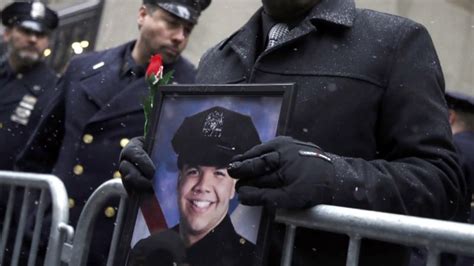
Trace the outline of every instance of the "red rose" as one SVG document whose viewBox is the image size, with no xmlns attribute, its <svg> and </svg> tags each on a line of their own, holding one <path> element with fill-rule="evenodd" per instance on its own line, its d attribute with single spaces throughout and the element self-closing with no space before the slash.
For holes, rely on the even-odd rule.
<svg viewBox="0 0 474 266">
<path fill-rule="evenodd" d="M 146 71 L 146 76 L 149 81 L 153 85 L 157 83 L 163 76 L 163 67 L 162 58 L 160 54 L 158 54 L 151 57 L 150 62 Z"/>
</svg>

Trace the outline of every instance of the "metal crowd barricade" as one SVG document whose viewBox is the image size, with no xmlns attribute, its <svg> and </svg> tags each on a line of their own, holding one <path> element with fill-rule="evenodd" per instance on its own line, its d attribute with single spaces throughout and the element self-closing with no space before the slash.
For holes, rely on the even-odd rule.
<svg viewBox="0 0 474 266">
<path fill-rule="evenodd" d="M 324 205 L 320 205 L 307 210 L 301 211 L 278 210 L 276 216 L 275 221 L 286 225 L 286 231 L 282 261 L 282 265 L 290 265 L 291 261 L 296 227 L 301 227 L 345 234 L 350 237 L 346 266 L 358 266 L 361 239 L 366 238 L 416 247 L 426 247 L 428 251 L 427 266 L 436 266 L 440 264 L 440 253 L 445 252 L 462 255 L 474 256 L 474 225 L 422 218 L 371 211 Z"/>
<path fill-rule="evenodd" d="M 118 264 L 115 260 L 117 256 L 117 249 L 124 223 L 125 214 L 127 210 L 128 197 L 121 180 L 113 179 L 104 183 L 95 190 L 86 203 L 82 211 L 76 227 L 76 232 L 73 243 L 66 243 L 62 260 L 72 266 L 83 266 L 87 265 L 90 244 L 92 239 L 95 222 L 102 209 L 99 207 L 104 205 L 109 199 L 116 197 L 120 197 L 120 201 L 118 209 L 118 213 L 116 217 L 114 230 L 108 257 L 107 266 Z"/>
<path fill-rule="evenodd" d="M 0 233 L 0 265 L 2 264 L 7 246 L 10 232 L 16 232 L 11 259 L 11 265 L 18 265 L 27 226 L 30 226 L 31 219 L 34 215 L 34 227 L 31 241 L 31 245 L 28 249 L 28 265 L 35 265 L 38 251 L 42 228 L 45 216 L 46 209 L 51 206 L 51 220 L 46 223 L 51 223 L 46 254 L 45 253 L 44 265 L 53 266 L 60 265 L 60 260 L 63 244 L 68 239 L 72 239 L 73 233 L 73 228 L 67 225 L 69 212 L 67 192 L 62 182 L 56 177 L 52 175 L 14 172 L 4 171 L 0 171 L 0 187 L 3 193 L 7 190 L 8 198 L 5 202 L 3 197 L 1 204 L 6 204 L 4 213 L 0 213 L 0 218 L 3 215 L 2 227 Z M 19 213 L 19 217 L 14 216 L 14 212 L 20 203 Z M 16 193 L 22 193 L 22 201 L 16 200 Z M 1 197 L 7 196 L 4 193 Z M 18 217 L 18 221 L 14 220 Z"/>
</svg>

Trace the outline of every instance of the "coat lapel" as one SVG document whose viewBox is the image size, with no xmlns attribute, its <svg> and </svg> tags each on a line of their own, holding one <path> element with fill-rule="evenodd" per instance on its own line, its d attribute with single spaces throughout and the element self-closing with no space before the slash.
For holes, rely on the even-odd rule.
<svg viewBox="0 0 474 266">
<path fill-rule="evenodd" d="M 81 86 L 87 97 L 97 108 L 96 112 L 89 118 L 88 123 L 98 122 L 110 119 L 129 113 L 141 110 L 143 99 L 146 93 L 146 84 L 144 79 L 140 78 L 130 83 L 123 88 L 124 85 L 117 80 L 123 61 L 123 57 L 127 44 L 111 50 L 92 64 L 85 72 L 80 82 Z"/>
<path fill-rule="evenodd" d="M 121 116 L 135 112 L 141 111 L 143 107 L 142 105 L 144 98 L 147 94 L 147 88 L 144 77 L 143 79 L 138 79 L 129 84 L 126 88 L 121 89 L 119 93 L 114 97 L 106 104 L 91 118 L 90 123 L 98 122 L 103 121 Z"/>
</svg>

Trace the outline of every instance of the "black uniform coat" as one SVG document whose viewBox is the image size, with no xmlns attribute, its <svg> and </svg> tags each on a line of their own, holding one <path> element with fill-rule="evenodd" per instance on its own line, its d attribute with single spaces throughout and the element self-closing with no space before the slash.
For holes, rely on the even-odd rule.
<svg viewBox="0 0 474 266">
<path fill-rule="evenodd" d="M 132 137 L 143 135 L 144 126 L 143 103 L 145 97 L 149 92 L 144 76 L 144 70 L 132 66 L 130 54 L 134 44 L 132 42 L 109 50 L 88 54 L 72 60 L 59 85 L 59 91 L 48 107 L 47 113 L 36 130 L 35 135 L 29 142 L 18 163 L 18 167 L 23 170 L 45 172 L 51 171 L 63 180 L 69 195 L 70 215 L 71 224 L 75 226 L 84 205 L 91 193 L 101 184 L 109 179 L 122 177 L 118 171 L 118 162 L 120 151 Z M 102 258 L 87 265 L 100 265 L 107 255 L 116 212 L 116 204 L 110 204 L 102 207 L 102 214 L 97 222 L 97 237 L 101 242 L 95 241 L 90 251 Z M 195 67 L 181 56 L 176 63 L 170 66 L 165 66 L 165 72 L 175 69 L 174 82 L 181 83 L 194 83 Z"/>
<path fill-rule="evenodd" d="M 474 194 L 474 131 L 464 131 L 453 135 L 454 143 L 458 151 L 466 180 L 467 183 L 470 184 L 470 192 Z M 474 213 L 471 209 L 471 217 L 470 219 L 471 223 L 474 223 Z M 471 201 L 471 198 L 468 199 Z"/>
<path fill-rule="evenodd" d="M 405 18 L 363 9 L 356 9 L 353 0 L 321 0 L 301 23 L 292 30 L 281 43 L 262 53 L 262 10 L 258 11 L 243 27 L 226 40 L 208 51 L 203 57 L 198 68 L 197 83 L 280 83 L 295 82 L 297 89 L 296 103 L 292 115 L 288 134 L 298 139 L 315 143 L 331 154 L 336 172 L 332 204 L 395 213 L 446 219 L 453 217 L 461 206 L 465 195 L 465 186 L 453 147 L 444 96 L 444 81 L 439 62 L 428 32 L 423 26 Z M 347 249 L 347 238 L 340 235 L 298 229 L 293 259 L 294 265 L 344 265 Z M 384 245 L 374 241 L 366 241 L 362 244 L 360 265 L 403 265 L 408 261 L 405 250 L 392 245 Z M 271 255 L 271 265 L 277 265 L 278 256 Z"/>
<path fill-rule="evenodd" d="M 223 265 L 230 266 L 252 265 L 255 254 L 255 245 L 238 235 L 233 226 L 230 217 L 227 215 L 218 226 L 217 226 L 203 238 L 186 249 L 187 263 L 193 266 L 219 266 Z M 179 224 L 172 229 L 179 232 Z"/>
<path fill-rule="evenodd" d="M 45 64 L 41 62 L 35 65 L 31 68 L 25 71 L 14 73 L 5 57 L 2 61 L 0 57 L 0 161 L 0 170 L 13 170 L 14 160 L 24 146 L 29 137 L 40 120 L 41 114 L 47 103 L 49 96 L 54 90 L 57 79 L 57 74 Z"/>
</svg>

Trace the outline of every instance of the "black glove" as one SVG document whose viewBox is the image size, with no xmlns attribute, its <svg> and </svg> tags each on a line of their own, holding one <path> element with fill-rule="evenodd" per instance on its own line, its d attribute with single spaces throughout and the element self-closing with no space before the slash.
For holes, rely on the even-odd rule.
<svg viewBox="0 0 474 266">
<path fill-rule="evenodd" d="M 155 171 L 155 167 L 150 157 L 144 149 L 144 137 L 136 137 L 131 139 L 129 143 L 125 146 L 120 155 L 120 163 L 119 170 L 122 175 L 122 180 L 125 188 L 129 194 L 136 193 L 153 193 L 152 180 Z"/>
<path fill-rule="evenodd" d="M 335 178 L 335 170 L 330 158 L 317 146 L 311 143 L 302 142 L 289 137 L 278 137 L 268 142 L 257 146 L 241 155 L 237 155 L 229 166 L 228 171 L 230 176 L 239 180 L 236 185 L 240 201 L 246 205 L 263 205 L 269 207 L 292 209 L 311 207 L 318 204 L 327 204 L 331 202 L 333 193 L 333 185 Z"/>
<path fill-rule="evenodd" d="M 130 254 L 130 258 L 127 265 L 132 266 L 163 266 L 184 265 L 186 258 L 186 251 L 184 242 L 180 238 L 179 234 L 171 230 L 165 230 L 141 240 L 134 246 Z"/>
</svg>

